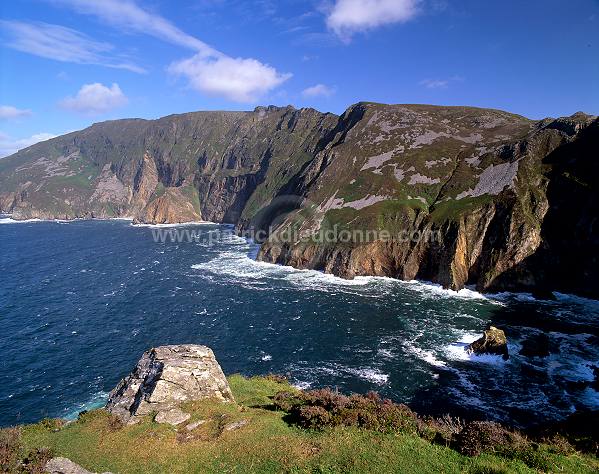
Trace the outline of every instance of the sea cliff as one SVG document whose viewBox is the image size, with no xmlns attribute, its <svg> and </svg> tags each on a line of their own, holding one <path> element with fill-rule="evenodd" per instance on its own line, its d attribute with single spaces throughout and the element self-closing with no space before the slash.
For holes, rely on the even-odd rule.
<svg viewBox="0 0 599 474">
<path fill-rule="evenodd" d="M 555 290 L 599 298 L 599 238 L 597 229 L 599 166 L 594 156 L 599 146 L 599 119 L 582 113 L 563 118 L 535 121 L 497 110 L 460 107 L 358 103 L 339 116 L 290 107 L 259 107 L 250 112 L 198 112 L 170 116 L 152 121 L 135 119 L 105 122 L 32 146 L 0 161 L 0 212 L 11 213 L 15 219 L 39 218 L 52 219 L 131 217 L 137 222 L 170 223 L 204 220 L 235 225 L 240 233 L 265 236 L 258 258 L 264 261 L 320 270 L 349 278 L 364 274 L 433 281 L 456 290 L 472 284 L 482 291 L 529 291 L 545 295 Z M 334 238 L 318 239 L 327 232 Z"/>
</svg>

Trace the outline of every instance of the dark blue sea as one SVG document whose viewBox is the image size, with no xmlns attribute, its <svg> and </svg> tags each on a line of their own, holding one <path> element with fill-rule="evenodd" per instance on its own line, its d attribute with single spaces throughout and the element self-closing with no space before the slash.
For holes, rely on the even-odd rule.
<svg viewBox="0 0 599 474">
<path fill-rule="evenodd" d="M 449 411 L 465 417 L 497 419 L 523 425 L 562 418 L 578 408 L 599 408 L 599 394 L 593 387 L 593 364 L 599 364 L 599 302 L 558 294 L 556 301 L 538 301 L 527 295 L 504 294 L 487 296 L 468 290 L 451 292 L 430 284 L 378 278 L 360 278 L 348 281 L 314 271 L 305 271 L 255 262 L 256 246 L 234 235 L 231 227 L 206 224 L 169 229 L 194 231 L 195 240 L 156 242 L 156 234 L 170 228 L 138 227 L 127 221 L 14 222 L 3 217 L 0 222 L 0 426 L 36 421 L 44 417 L 74 417 L 81 410 L 102 406 L 110 390 L 128 373 L 146 349 L 163 344 L 198 343 L 212 347 L 226 374 L 284 374 L 300 388 L 332 386 L 344 392 L 378 391 L 397 401 L 406 402 L 420 412 L 439 413 Z M 495 356 L 468 356 L 463 348 L 478 337 L 489 322 L 506 330 L 511 357 L 507 362 Z M 528 358 L 518 354 L 523 340 L 542 332 L 549 335 L 552 354 L 544 358 Z"/>
</svg>

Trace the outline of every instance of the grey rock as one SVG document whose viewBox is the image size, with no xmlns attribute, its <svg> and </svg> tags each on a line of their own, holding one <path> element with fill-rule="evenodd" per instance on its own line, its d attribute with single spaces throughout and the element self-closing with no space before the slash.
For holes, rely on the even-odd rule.
<svg viewBox="0 0 599 474">
<path fill-rule="evenodd" d="M 223 431 L 233 431 L 241 428 L 248 424 L 250 422 L 249 421 L 245 419 L 239 421 L 230 423 L 226 425 L 223 427 Z"/>
<path fill-rule="evenodd" d="M 201 420 L 194 422 L 187 425 L 186 428 L 187 431 L 192 431 L 199 427 L 200 426 L 206 423 L 206 420 Z"/>
<path fill-rule="evenodd" d="M 135 423 L 142 417 L 154 412 L 167 412 L 179 407 L 183 402 L 211 399 L 227 402 L 234 401 L 229 385 L 211 349 L 205 346 L 195 345 L 174 345 L 154 348 L 144 353 L 132 373 L 122 380 L 110 394 L 106 409 L 126 422 Z"/>
<path fill-rule="evenodd" d="M 156 415 L 155 420 L 157 423 L 170 424 L 176 426 L 188 421 L 191 416 L 190 414 L 184 412 L 177 408 L 173 408 L 173 409 L 162 411 Z"/>
<path fill-rule="evenodd" d="M 93 473 L 83 468 L 77 464 L 66 458 L 62 457 L 56 457 L 47 462 L 44 471 L 50 474 L 93 474 Z M 112 474 L 107 472 L 105 474 Z"/>
</svg>

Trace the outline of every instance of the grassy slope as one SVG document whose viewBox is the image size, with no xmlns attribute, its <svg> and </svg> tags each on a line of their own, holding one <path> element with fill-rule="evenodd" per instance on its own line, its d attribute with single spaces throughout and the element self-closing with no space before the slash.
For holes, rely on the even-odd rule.
<svg viewBox="0 0 599 474">
<path fill-rule="evenodd" d="M 430 472 L 474 472 L 478 473 L 521 472 L 535 472 L 519 461 L 508 460 L 489 455 L 468 458 L 451 449 L 430 443 L 414 435 L 390 433 L 386 434 L 354 428 L 335 428 L 322 431 L 311 431 L 288 425 L 284 420 L 284 413 L 266 409 L 271 402 L 269 397 L 281 390 L 289 390 L 288 385 L 261 378 L 248 379 L 233 375 L 229 380 L 239 406 L 206 402 L 190 404 L 186 408 L 193 416 L 191 421 L 203 419 L 208 421 L 189 434 L 184 426 L 178 429 L 167 425 L 159 425 L 149 420 L 139 425 L 116 429 L 110 424 L 111 417 L 102 410 L 91 413 L 55 432 L 42 423 L 25 427 L 22 431 L 23 454 L 38 447 L 49 447 L 55 455 L 62 455 L 95 472 L 111 471 L 116 473 L 209 472 L 336 472 L 342 473 L 387 472 L 417 473 Z M 574 454 L 569 456 L 552 455 L 552 464 L 558 472 L 596 472 L 598 465 L 594 458 Z M 247 418 L 250 423 L 235 431 L 221 431 L 224 424 Z"/>
</svg>

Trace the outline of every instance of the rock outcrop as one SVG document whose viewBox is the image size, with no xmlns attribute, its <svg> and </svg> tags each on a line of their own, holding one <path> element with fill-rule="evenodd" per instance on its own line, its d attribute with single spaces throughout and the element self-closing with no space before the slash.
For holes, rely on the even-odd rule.
<svg viewBox="0 0 599 474">
<path fill-rule="evenodd" d="M 12 213 L 14 218 L 132 217 L 138 222 L 167 223 L 203 220 L 237 225 L 238 232 L 264 231 L 270 238 L 262 243 L 259 260 L 328 272 L 347 278 L 366 275 L 433 281 L 455 290 L 474 284 L 479 291 L 527 291 L 548 296 L 557 291 L 599 298 L 599 188 L 599 162 L 594 158 L 599 147 L 599 118 L 580 113 L 565 118 L 536 121 L 502 111 L 476 108 L 358 103 L 339 116 L 290 107 L 259 107 L 251 112 L 199 112 L 170 116 L 157 120 L 123 120 L 106 122 L 26 148 L 0 161 L 0 212 Z"/>
<path fill-rule="evenodd" d="M 483 336 L 466 347 L 467 353 L 501 355 L 505 361 L 509 358 L 507 339 L 504 331 L 493 326 L 489 326 L 489 328 L 485 330 Z"/>
<path fill-rule="evenodd" d="M 144 353 L 132 373 L 122 380 L 110 394 L 106 409 L 126 422 L 135 424 L 141 417 L 151 414 L 156 414 L 156 421 L 178 425 L 188 420 L 189 416 L 180 409 L 184 402 L 207 399 L 213 399 L 225 402 L 233 401 L 233 396 L 226 379 L 210 348 L 197 345 L 174 345 L 154 348 Z"/>
<path fill-rule="evenodd" d="M 44 469 L 44 472 L 50 474 L 94 474 L 68 459 L 63 457 L 56 457 L 47 462 Z M 106 472 L 102 474 L 110 474 L 112 473 Z"/>
</svg>

